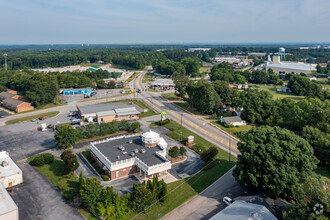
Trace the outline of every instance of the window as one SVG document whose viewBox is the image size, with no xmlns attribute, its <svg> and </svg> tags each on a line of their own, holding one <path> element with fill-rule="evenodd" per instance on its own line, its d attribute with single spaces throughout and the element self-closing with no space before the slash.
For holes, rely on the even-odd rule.
<svg viewBox="0 0 330 220">
<path fill-rule="evenodd" d="M 116 177 L 119 177 L 119 173 L 120 175 L 119 171 L 116 171 Z"/>
</svg>

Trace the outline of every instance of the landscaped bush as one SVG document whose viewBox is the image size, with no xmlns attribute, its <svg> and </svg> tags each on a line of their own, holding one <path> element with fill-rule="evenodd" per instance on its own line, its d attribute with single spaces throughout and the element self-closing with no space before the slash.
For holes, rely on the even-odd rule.
<svg viewBox="0 0 330 220">
<path fill-rule="evenodd" d="M 35 156 L 34 159 L 29 163 L 33 166 L 43 166 L 45 163 L 44 157 L 41 155 L 37 155 L 39 156 Z"/>
<path fill-rule="evenodd" d="M 101 176 L 104 181 L 109 181 L 110 179 L 108 175 L 104 174 L 102 175 Z"/>
<path fill-rule="evenodd" d="M 140 130 L 138 129 L 136 129 L 132 132 L 136 133 L 140 133 Z"/>
<path fill-rule="evenodd" d="M 169 151 L 169 156 L 173 157 L 171 158 L 177 158 L 175 157 L 179 156 L 180 152 L 179 148 L 176 146 L 172 147 Z"/>
<path fill-rule="evenodd" d="M 215 146 L 213 146 L 211 147 L 204 152 L 201 156 L 202 160 L 206 162 L 208 162 L 213 161 L 215 157 L 218 153 L 219 151 L 217 147 Z"/>
<path fill-rule="evenodd" d="M 42 155 L 44 159 L 44 163 L 47 164 L 51 164 L 53 162 L 55 158 L 54 157 L 51 153 L 44 153 L 46 154 L 42 154 Z"/>
<path fill-rule="evenodd" d="M 160 126 L 165 125 L 169 123 L 170 123 L 170 119 L 166 119 L 164 120 L 160 120 L 154 123 L 157 125 Z"/>
<path fill-rule="evenodd" d="M 139 122 L 135 122 L 131 124 L 131 126 L 134 130 L 140 128 L 141 126 Z"/>
<path fill-rule="evenodd" d="M 69 173 L 75 170 L 79 167 L 79 162 L 78 164 L 77 156 L 70 151 L 66 150 L 68 151 L 64 151 L 61 155 L 61 158 L 64 162 L 64 173 Z"/>
</svg>

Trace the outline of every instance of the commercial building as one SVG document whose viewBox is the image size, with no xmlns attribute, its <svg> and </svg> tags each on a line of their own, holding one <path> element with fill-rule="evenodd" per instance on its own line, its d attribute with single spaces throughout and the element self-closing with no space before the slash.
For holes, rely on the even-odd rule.
<svg viewBox="0 0 330 220">
<path fill-rule="evenodd" d="M 277 219 L 265 206 L 247 202 L 240 200 L 236 200 L 231 204 L 211 218 L 209 219 L 212 220 L 244 220 L 277 220 Z"/>
<path fill-rule="evenodd" d="M 222 123 L 229 124 L 235 126 L 244 126 L 246 125 L 246 121 L 241 119 L 239 116 L 237 116 L 225 117 L 221 116 L 220 120 Z"/>
<path fill-rule="evenodd" d="M 292 74 L 299 74 L 301 73 L 310 74 L 311 72 L 316 70 L 316 64 L 309 64 L 302 62 L 290 62 L 282 61 L 280 60 L 280 56 L 273 56 L 273 57 L 272 61 L 270 61 L 266 62 L 266 71 L 267 71 L 271 68 L 274 72 L 275 73 L 279 75 Z"/>
<path fill-rule="evenodd" d="M 21 112 L 33 110 L 35 108 L 29 103 L 24 101 L 23 97 L 19 95 L 17 95 L 17 91 L 11 90 L 6 91 L 8 92 L 1 92 L 0 95 L 0 99 L 2 102 L 2 106 L 9 109 L 17 112 Z"/>
<path fill-rule="evenodd" d="M 188 52 L 202 51 L 208 51 L 212 48 L 188 48 Z"/>
<path fill-rule="evenodd" d="M 21 112 L 33 110 L 35 108 L 29 103 L 18 99 L 8 98 L 2 101 L 2 106 L 9 109 L 17 112 Z"/>
<path fill-rule="evenodd" d="M 18 220 L 19 218 L 18 208 L 17 206 L 6 190 L 5 187 L 0 184 L 0 220 Z"/>
<path fill-rule="evenodd" d="M 166 141 L 155 132 L 150 131 L 143 134 L 142 136 L 138 134 L 120 136 L 94 142 L 90 144 L 91 155 L 102 169 L 103 168 L 112 180 L 128 176 L 135 173 L 139 173 L 140 177 L 144 179 L 151 178 L 155 175 L 160 176 L 166 175 L 171 168 L 171 162 L 166 157 L 166 153 L 167 145 Z"/>
<path fill-rule="evenodd" d="M 165 89 L 174 88 L 175 86 L 175 85 L 172 79 L 157 79 L 151 83 L 151 87 L 153 87 L 155 89 Z"/>
<path fill-rule="evenodd" d="M 6 188 L 14 186 L 23 182 L 23 175 L 21 170 L 14 162 L 9 156 L 9 154 L 5 151 L 1 151 L 0 154 L 0 184 L 4 186 Z"/>
<path fill-rule="evenodd" d="M 79 113 L 83 120 L 88 120 L 89 122 L 96 121 L 100 123 L 103 122 L 110 122 L 114 120 L 120 121 L 121 120 L 128 120 L 139 119 L 139 114 L 143 111 L 138 111 L 139 107 L 134 104 L 118 103 L 109 103 L 107 104 L 103 104 L 84 106 L 77 106 Z"/>
<path fill-rule="evenodd" d="M 75 89 L 64 89 L 60 90 L 60 94 L 61 93 L 64 95 L 77 95 L 90 94 L 92 92 L 93 88 L 79 88 Z"/>
<path fill-rule="evenodd" d="M 14 186 L 23 182 L 23 175 L 21 170 L 14 162 L 9 156 L 9 154 L 5 151 L 1 151 L 0 154 L 0 220 L 18 220 L 19 218 L 18 208 L 17 206 L 10 196 L 6 190 L 6 188 Z"/>
</svg>

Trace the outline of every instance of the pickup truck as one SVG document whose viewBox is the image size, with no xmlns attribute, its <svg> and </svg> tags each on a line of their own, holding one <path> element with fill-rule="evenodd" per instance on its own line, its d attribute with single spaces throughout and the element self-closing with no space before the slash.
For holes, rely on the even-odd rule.
<svg viewBox="0 0 330 220">
<path fill-rule="evenodd" d="M 40 123 L 40 130 L 43 131 L 47 131 L 47 127 L 46 123 L 42 123 L 41 125 Z"/>
</svg>

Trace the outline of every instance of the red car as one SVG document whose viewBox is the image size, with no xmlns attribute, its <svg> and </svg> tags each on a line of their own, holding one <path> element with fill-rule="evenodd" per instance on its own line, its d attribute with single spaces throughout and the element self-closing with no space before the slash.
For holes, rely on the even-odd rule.
<svg viewBox="0 0 330 220">
<path fill-rule="evenodd" d="M 42 116 L 38 118 L 40 119 L 38 120 L 45 120 L 46 118 Z"/>
</svg>

